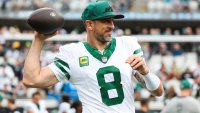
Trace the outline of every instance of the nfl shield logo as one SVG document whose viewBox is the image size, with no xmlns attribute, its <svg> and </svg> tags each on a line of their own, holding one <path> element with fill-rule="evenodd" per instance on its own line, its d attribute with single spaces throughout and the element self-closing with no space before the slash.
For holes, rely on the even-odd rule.
<svg viewBox="0 0 200 113">
<path fill-rule="evenodd" d="M 102 58 L 102 62 L 107 62 L 107 57 L 103 56 Z"/>
</svg>

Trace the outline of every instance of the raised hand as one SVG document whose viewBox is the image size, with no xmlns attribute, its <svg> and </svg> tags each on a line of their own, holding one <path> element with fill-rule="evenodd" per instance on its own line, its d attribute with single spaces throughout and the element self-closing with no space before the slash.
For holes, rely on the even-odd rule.
<svg viewBox="0 0 200 113">
<path fill-rule="evenodd" d="M 136 54 L 132 55 L 129 57 L 128 58 L 126 61 L 126 63 L 130 64 L 130 65 L 133 69 L 138 71 L 140 74 L 145 75 L 149 73 L 149 69 L 148 66 L 147 66 L 145 61 L 144 58 L 138 55 L 134 55 Z"/>
</svg>

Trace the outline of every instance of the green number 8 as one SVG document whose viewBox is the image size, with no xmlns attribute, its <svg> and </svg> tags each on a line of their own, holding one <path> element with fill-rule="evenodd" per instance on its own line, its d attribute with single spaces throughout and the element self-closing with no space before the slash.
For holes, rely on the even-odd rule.
<svg viewBox="0 0 200 113">
<path fill-rule="evenodd" d="M 117 68 L 113 66 L 109 66 L 101 68 L 97 71 L 97 73 L 96 74 L 98 82 L 99 87 L 100 85 L 100 90 L 102 101 L 105 104 L 109 106 L 118 104 L 122 103 L 122 102 L 124 98 L 124 94 L 121 82 L 120 70 Z M 118 96 L 113 98 L 109 98 L 108 90 L 113 90 L 111 89 L 116 89 Z M 104 75 L 107 74 L 111 74 L 109 73 L 113 74 L 114 80 L 115 81 L 107 82 L 106 83 L 105 79 Z"/>
</svg>

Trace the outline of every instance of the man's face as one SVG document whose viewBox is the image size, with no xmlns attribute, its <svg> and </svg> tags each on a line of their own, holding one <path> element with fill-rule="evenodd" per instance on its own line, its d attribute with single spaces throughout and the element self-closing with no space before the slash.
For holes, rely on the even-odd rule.
<svg viewBox="0 0 200 113">
<path fill-rule="evenodd" d="M 114 25 L 113 20 L 112 18 L 108 18 L 106 19 L 98 20 L 94 20 L 93 23 L 93 31 L 92 29 L 95 38 L 100 42 L 103 43 L 110 42 L 112 37 L 112 32 L 115 26 Z"/>
<path fill-rule="evenodd" d="M 39 103 L 41 96 L 39 95 L 35 95 L 33 98 L 33 100 L 35 103 Z"/>
</svg>

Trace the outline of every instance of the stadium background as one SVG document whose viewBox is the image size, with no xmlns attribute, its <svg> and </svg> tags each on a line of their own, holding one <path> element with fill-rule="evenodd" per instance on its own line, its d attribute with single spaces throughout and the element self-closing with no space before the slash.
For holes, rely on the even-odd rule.
<svg viewBox="0 0 200 113">
<path fill-rule="evenodd" d="M 115 36 L 127 35 L 136 37 L 141 44 L 147 61 L 152 71 L 156 73 L 160 78 L 162 80 L 165 87 L 165 94 L 161 97 L 157 98 L 153 97 L 136 82 L 134 91 L 136 92 L 134 96 L 136 101 L 135 105 L 137 109 L 140 109 L 140 103 L 142 99 L 149 98 L 150 102 L 150 112 L 158 113 L 172 97 L 179 94 L 180 90 L 179 88 L 180 80 L 185 79 L 190 79 L 194 86 L 192 96 L 200 101 L 200 89 L 198 84 L 200 84 L 200 44 L 199 46 L 200 38 L 200 1 L 196 0 L 109 0 L 115 11 L 125 14 L 126 19 L 115 21 L 116 28 L 113 32 L 114 37 Z M 7 107 L 7 99 L 11 97 L 15 97 L 17 106 L 23 109 L 23 105 L 30 100 L 31 95 L 35 90 L 39 90 L 42 94 L 48 108 L 49 112 L 53 113 L 57 111 L 60 101 L 61 94 L 68 94 L 73 102 L 78 100 L 74 87 L 68 82 L 59 83 L 49 88 L 43 89 L 25 88 L 21 83 L 24 59 L 30 46 L 33 35 L 33 31 L 26 22 L 29 15 L 36 9 L 43 7 L 49 7 L 54 8 L 64 16 L 65 20 L 64 28 L 59 31 L 59 35 L 51 39 L 45 43 L 41 58 L 41 62 L 42 66 L 49 64 L 58 50 L 59 46 L 64 44 L 73 42 L 84 41 L 86 36 L 85 29 L 81 20 L 81 12 L 88 2 L 92 2 L 96 0 L 15 0 L 0 0 L 0 94 L 3 98 L 3 107 Z M 77 101 L 75 106 L 80 105 Z"/>
</svg>

